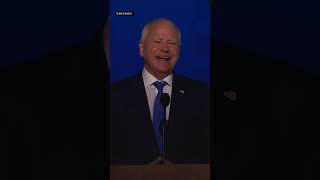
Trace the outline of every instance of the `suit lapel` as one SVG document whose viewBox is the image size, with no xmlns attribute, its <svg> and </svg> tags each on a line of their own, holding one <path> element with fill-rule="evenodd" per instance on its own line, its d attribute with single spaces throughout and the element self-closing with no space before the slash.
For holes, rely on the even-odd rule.
<svg viewBox="0 0 320 180">
<path fill-rule="evenodd" d="M 151 129 L 151 127 L 153 132 L 153 127 L 151 119 L 149 107 L 145 89 L 143 81 L 142 75 L 143 74 L 139 73 L 134 81 L 135 85 L 131 87 L 134 88 L 135 88 L 135 93 L 131 95 L 133 97 L 133 101 L 131 105 L 130 105 L 133 110 L 134 108 L 135 114 L 140 114 L 138 118 L 140 118 L 135 120 L 138 122 L 140 122 L 143 128 Z"/>
<path fill-rule="evenodd" d="M 136 97 L 139 97 L 139 99 L 136 103 L 145 106 L 143 107 L 144 111 L 145 116 L 146 115 L 145 119 L 152 125 L 151 120 L 150 111 L 148 103 L 148 98 L 147 100 L 146 92 L 143 81 L 142 75 L 140 72 L 137 76 L 137 82 L 139 83 L 137 87 L 138 89 L 139 95 Z M 140 101 L 142 100 L 143 102 Z"/>
<path fill-rule="evenodd" d="M 144 85 L 142 75 L 140 72 L 137 76 L 137 95 L 133 94 L 135 101 L 133 105 L 136 110 L 141 112 L 141 115 L 139 119 L 136 119 L 138 127 L 137 128 L 140 132 L 137 133 L 142 133 L 145 139 L 144 143 L 146 144 L 150 144 L 151 145 L 150 149 L 151 148 L 150 152 L 157 151 L 158 151 L 158 146 L 156 141 L 156 137 L 154 131 L 152 122 L 149 108 L 148 101 Z M 146 146 L 143 147 L 147 148 Z M 140 110 L 144 109 L 143 110 L 143 111 Z"/>
<path fill-rule="evenodd" d="M 170 131 L 173 132 L 172 128 L 180 127 L 179 126 L 180 122 L 177 122 L 182 120 L 184 120 L 180 117 L 183 113 L 185 105 L 186 107 L 187 100 L 185 97 L 185 90 L 184 86 L 181 82 L 179 78 L 180 77 L 174 76 L 172 85 L 173 85 L 172 89 L 171 102 L 170 107 L 169 126 Z"/>
</svg>

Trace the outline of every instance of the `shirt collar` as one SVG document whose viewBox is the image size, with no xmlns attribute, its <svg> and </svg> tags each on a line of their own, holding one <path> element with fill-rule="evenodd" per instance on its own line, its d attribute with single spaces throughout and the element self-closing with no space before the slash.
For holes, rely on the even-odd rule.
<svg viewBox="0 0 320 180">
<path fill-rule="evenodd" d="M 150 73 L 145 69 L 145 68 L 144 66 L 142 73 L 143 80 L 145 88 L 149 87 L 150 86 L 156 81 L 158 81 L 158 79 L 157 79 Z M 167 85 L 172 86 L 172 84 L 173 74 L 172 73 L 170 74 L 161 81 L 165 81 Z"/>
</svg>

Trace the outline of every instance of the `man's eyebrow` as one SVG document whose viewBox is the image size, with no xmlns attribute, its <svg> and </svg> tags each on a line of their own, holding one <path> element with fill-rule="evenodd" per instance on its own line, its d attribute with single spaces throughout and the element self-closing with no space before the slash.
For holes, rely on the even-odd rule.
<svg viewBox="0 0 320 180">
<path fill-rule="evenodd" d="M 179 40 L 175 38 L 173 39 L 168 39 L 168 41 L 172 41 L 177 42 Z"/>
<path fill-rule="evenodd" d="M 163 40 L 163 38 L 159 37 L 154 37 L 153 40 Z"/>
<path fill-rule="evenodd" d="M 170 38 L 166 41 L 173 41 L 177 42 L 179 40 L 176 38 Z M 163 40 L 163 38 L 161 37 L 153 37 L 153 40 Z"/>
</svg>

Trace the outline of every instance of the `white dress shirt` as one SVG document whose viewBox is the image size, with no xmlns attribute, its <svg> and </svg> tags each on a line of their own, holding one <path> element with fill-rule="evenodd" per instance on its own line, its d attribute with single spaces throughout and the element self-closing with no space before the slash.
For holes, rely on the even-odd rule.
<svg viewBox="0 0 320 180">
<path fill-rule="evenodd" d="M 152 84 L 156 81 L 158 81 L 158 79 L 157 79 L 152 75 L 144 68 L 143 67 L 142 75 L 145 89 L 148 101 L 149 108 L 151 117 L 151 120 L 153 120 L 153 115 L 154 103 L 156 96 L 158 92 L 157 88 Z M 170 74 L 162 80 L 160 81 L 165 81 L 166 85 L 164 86 L 163 93 L 167 93 L 170 97 L 171 100 L 172 88 L 172 84 L 173 74 Z M 168 120 L 169 119 L 169 115 L 170 107 L 171 102 L 170 102 L 166 109 L 166 120 Z"/>
</svg>

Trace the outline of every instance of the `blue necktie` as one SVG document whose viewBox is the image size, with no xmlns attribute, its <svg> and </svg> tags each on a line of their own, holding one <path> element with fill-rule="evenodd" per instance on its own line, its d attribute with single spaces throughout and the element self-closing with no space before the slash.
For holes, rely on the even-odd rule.
<svg viewBox="0 0 320 180">
<path fill-rule="evenodd" d="M 163 128 L 162 124 L 165 122 L 165 118 L 164 109 L 160 101 L 160 98 L 163 92 L 163 89 L 165 85 L 165 82 L 163 81 L 157 81 L 153 83 L 158 90 L 158 92 L 156 98 L 155 97 L 153 116 L 153 125 L 155 133 L 157 140 L 158 145 L 160 150 L 160 154 L 163 154 L 163 144 L 162 140 L 163 134 Z"/>
</svg>

